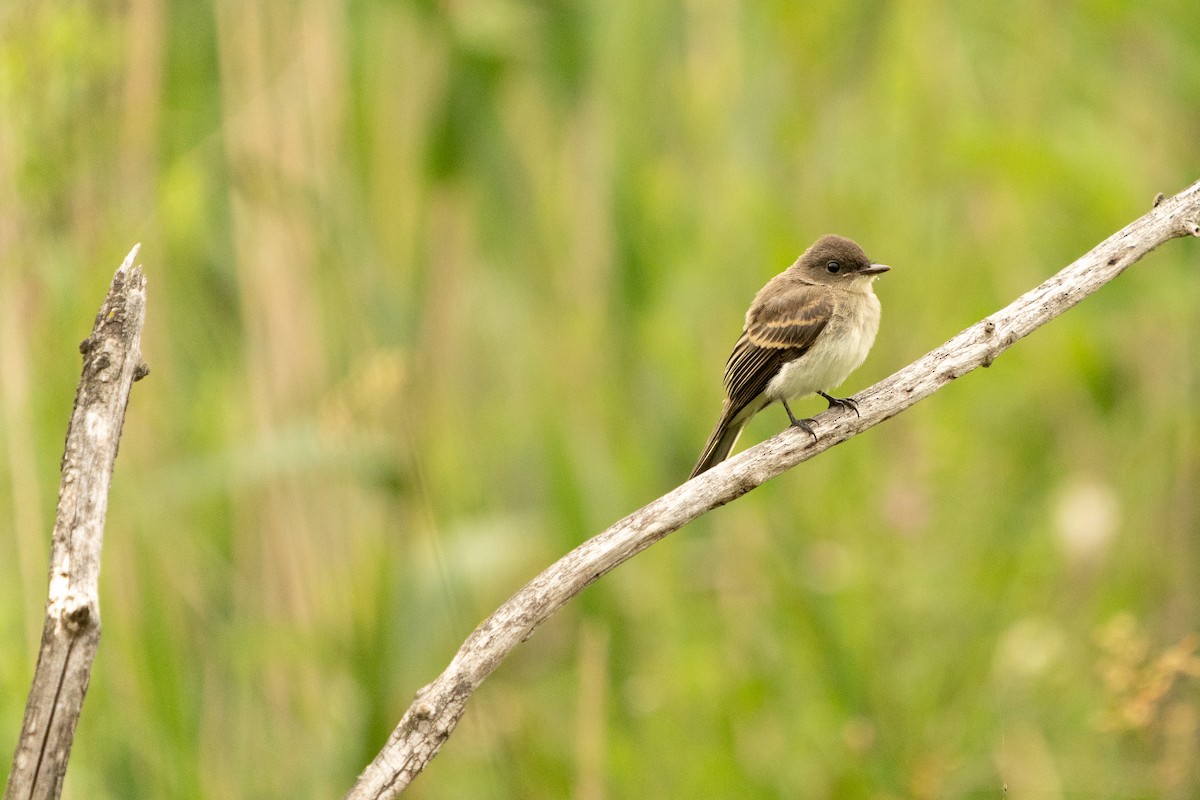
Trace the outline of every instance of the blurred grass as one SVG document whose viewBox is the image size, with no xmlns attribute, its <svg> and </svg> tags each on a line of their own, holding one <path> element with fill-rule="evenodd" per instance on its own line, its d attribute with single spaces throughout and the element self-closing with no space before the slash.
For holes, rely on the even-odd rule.
<svg viewBox="0 0 1200 800">
<path fill-rule="evenodd" d="M 67 781 L 67 797 L 337 797 L 380 746 L 417 688 L 435 676 L 473 625 L 547 562 L 686 476 L 719 408 L 721 369 L 752 293 L 820 233 L 842 232 L 896 269 L 877 285 L 886 311 L 879 341 L 846 393 L 883 377 L 1038 282 L 1168 194 L 1194 181 L 1200 116 L 1200 20 L 1183 0 L 960 7 L 921 3 L 525 2 L 17 2 L 0 14 L 0 449 L 0 584 L 0 753 L 12 752 L 36 652 L 60 448 L 77 373 L 76 348 L 122 255 L 139 240 L 151 287 L 145 353 L 154 373 L 134 393 L 110 500 L 102 599 L 105 632 Z M 590 588 L 514 655 L 480 691 L 452 740 L 410 791 L 414 797 L 998 797 L 1187 798 L 1199 792 L 1200 694 L 1189 661 L 1159 693 L 1154 659 L 1186 649 L 1197 627 L 1197 300 L 1195 243 L 1174 242 L 1000 360 L 903 415 L 692 525 Z M 783 428 L 770 411 L 746 432 L 750 444 Z"/>
</svg>

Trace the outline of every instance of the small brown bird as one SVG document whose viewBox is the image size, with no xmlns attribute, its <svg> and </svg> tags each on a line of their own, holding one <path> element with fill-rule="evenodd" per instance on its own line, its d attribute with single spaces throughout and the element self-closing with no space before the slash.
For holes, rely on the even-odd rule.
<svg viewBox="0 0 1200 800">
<path fill-rule="evenodd" d="M 865 360 L 878 330 L 881 308 L 871 286 L 875 278 L 890 269 L 885 265 L 872 263 L 858 244 L 842 236 L 826 235 L 814 243 L 789 268 L 772 279 L 757 293 L 748 311 L 743 331 L 727 363 L 724 379 L 726 395 L 722 414 L 690 476 L 695 477 L 726 459 L 745 425 L 756 413 L 777 400 L 782 403 L 792 425 L 804 429 L 816 438 L 809 421 L 795 418 L 787 401 L 816 393 L 830 404 L 857 410 L 854 400 L 834 397 L 826 392 L 840 385 Z"/>
</svg>

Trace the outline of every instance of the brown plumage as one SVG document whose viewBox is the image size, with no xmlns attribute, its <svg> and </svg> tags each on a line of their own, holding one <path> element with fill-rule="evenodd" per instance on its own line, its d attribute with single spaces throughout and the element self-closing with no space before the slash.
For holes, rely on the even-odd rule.
<svg viewBox="0 0 1200 800">
<path fill-rule="evenodd" d="M 727 363 L 724 379 L 726 396 L 722 413 L 690 477 L 695 477 L 726 458 L 748 420 L 765 406 L 781 400 L 792 422 L 812 432 L 806 421 L 794 419 L 787 400 L 820 392 L 832 404 L 853 406 L 853 401 L 829 397 L 824 391 L 837 387 L 865 359 L 879 326 L 879 304 L 870 284 L 889 267 L 872 263 L 857 244 L 841 236 L 828 235 L 815 242 L 792 266 L 772 279 L 756 296 L 746 316 L 744 329 Z"/>
</svg>

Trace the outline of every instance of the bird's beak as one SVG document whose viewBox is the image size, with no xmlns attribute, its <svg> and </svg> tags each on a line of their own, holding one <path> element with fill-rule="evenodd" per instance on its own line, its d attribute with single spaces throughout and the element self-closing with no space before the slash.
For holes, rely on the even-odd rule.
<svg viewBox="0 0 1200 800">
<path fill-rule="evenodd" d="M 870 264 L 869 266 L 861 270 L 860 269 L 860 274 L 869 275 L 878 275 L 890 270 L 889 265 L 879 264 Z"/>
</svg>

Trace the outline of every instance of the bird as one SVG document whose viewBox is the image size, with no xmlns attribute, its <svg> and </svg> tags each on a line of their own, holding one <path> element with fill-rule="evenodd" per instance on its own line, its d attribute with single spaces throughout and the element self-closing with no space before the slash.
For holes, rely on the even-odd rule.
<svg viewBox="0 0 1200 800">
<path fill-rule="evenodd" d="M 857 242 L 831 233 L 818 239 L 787 269 L 773 278 L 757 293 L 745 317 L 744 328 L 728 360 L 724 376 L 725 397 L 722 412 L 690 476 L 694 478 L 727 458 L 745 425 L 758 412 L 777 401 L 783 405 L 791 424 L 817 438 L 809 419 L 796 419 L 787 401 L 814 394 L 822 396 L 829 404 L 858 412 L 856 401 L 828 394 L 864 362 L 878 331 L 882 308 L 871 284 L 891 267 L 871 261 Z"/>
</svg>

